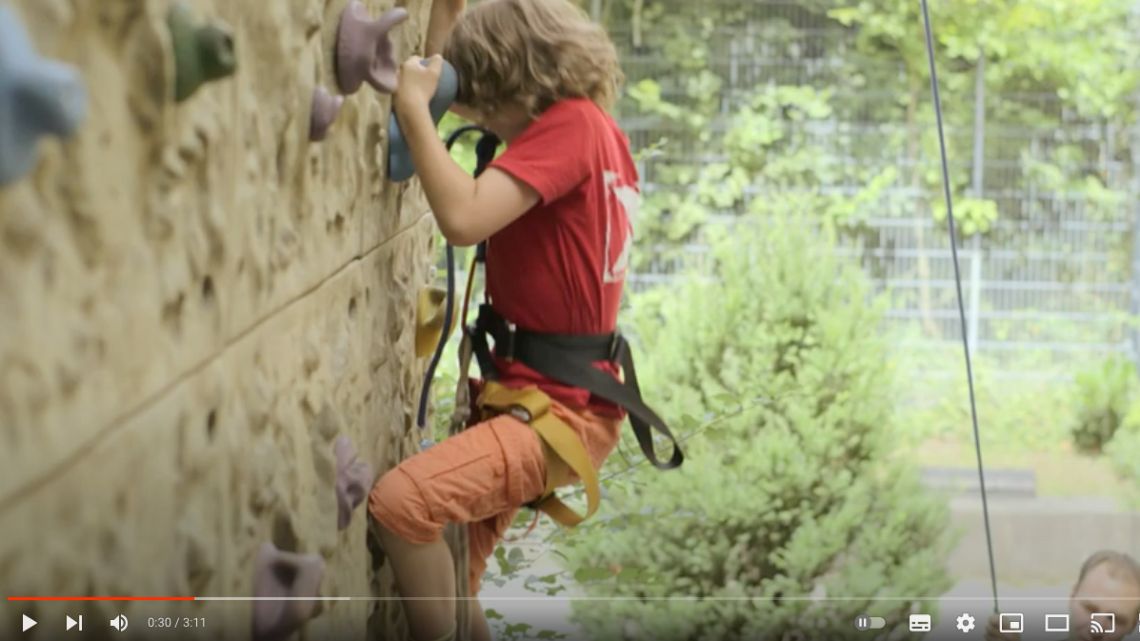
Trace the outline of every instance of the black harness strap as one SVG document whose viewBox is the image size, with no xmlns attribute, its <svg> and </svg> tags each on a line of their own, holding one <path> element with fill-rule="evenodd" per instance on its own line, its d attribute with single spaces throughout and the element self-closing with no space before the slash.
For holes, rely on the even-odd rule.
<svg viewBox="0 0 1140 641">
<path fill-rule="evenodd" d="M 617 332 L 610 334 L 576 335 L 538 333 L 520 329 L 503 319 L 490 305 L 484 304 L 480 308 L 475 324 L 469 328 L 473 349 L 484 377 L 493 381 L 498 375 L 487 337 L 494 338 L 494 356 L 521 362 L 542 375 L 567 385 L 587 390 L 593 395 L 627 410 L 636 437 L 643 453 L 656 468 L 665 470 L 679 467 L 683 461 L 683 453 L 669 427 L 642 399 L 631 351 L 626 340 Z M 669 439 L 673 450 L 671 458 L 663 463 L 657 456 L 653 442 L 654 431 Z M 610 374 L 595 367 L 594 362 L 611 361 L 621 367 L 624 381 L 620 381 Z"/>
<path fill-rule="evenodd" d="M 482 304 L 474 324 L 467 329 L 472 349 L 484 378 L 495 381 L 498 375 L 487 336 L 494 338 L 494 355 L 521 362 L 542 375 L 567 385 L 589 391 L 592 395 L 621 407 L 628 413 L 636 438 L 647 459 L 658 469 L 678 468 L 683 463 L 683 453 L 669 427 L 642 399 L 631 351 L 627 342 L 619 333 L 599 335 L 573 335 L 538 333 L 519 329 L 504 319 L 488 304 Z M 490 164 L 501 141 L 486 130 L 476 146 L 477 176 Z M 654 430 L 670 441 L 673 451 L 671 458 L 663 463 L 657 456 L 653 441 Z M 593 366 L 598 361 L 610 361 L 620 366 L 625 382 Z M 487 247 L 485 242 L 478 244 L 475 261 L 485 264 Z"/>
</svg>

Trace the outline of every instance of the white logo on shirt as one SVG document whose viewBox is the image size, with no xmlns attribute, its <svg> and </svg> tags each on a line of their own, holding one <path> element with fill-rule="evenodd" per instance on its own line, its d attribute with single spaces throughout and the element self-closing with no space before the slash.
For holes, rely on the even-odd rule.
<svg viewBox="0 0 1140 641">
<path fill-rule="evenodd" d="M 605 245 L 605 262 L 603 279 L 606 284 L 624 281 L 628 268 L 632 242 L 632 219 L 637 215 L 640 205 L 640 194 L 635 188 L 617 183 L 620 176 L 612 171 L 603 171 L 606 189 L 611 192 L 622 207 L 624 220 L 617 222 L 625 225 L 625 232 L 621 249 L 617 256 L 613 257 L 611 247 L 615 218 L 619 214 L 614 207 L 606 207 L 607 215 Z"/>
</svg>

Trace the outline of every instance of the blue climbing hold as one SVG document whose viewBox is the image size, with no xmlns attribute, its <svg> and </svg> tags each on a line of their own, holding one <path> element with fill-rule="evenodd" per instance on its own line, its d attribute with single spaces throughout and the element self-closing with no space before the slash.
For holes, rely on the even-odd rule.
<svg viewBox="0 0 1140 641">
<path fill-rule="evenodd" d="M 34 167 L 37 141 L 45 135 L 67 137 L 73 134 L 85 117 L 87 109 L 86 90 L 75 67 L 42 58 L 35 52 L 26 31 L 12 9 L 0 4 L 0 185 L 11 183 L 27 174 Z"/>
<path fill-rule="evenodd" d="M 402 182 L 411 178 L 415 173 L 411 153 L 400 129 L 395 112 L 390 115 L 389 132 L 389 152 L 388 175 L 392 182 Z M 455 101 L 458 93 L 458 75 L 454 67 L 444 60 L 438 87 L 428 107 L 434 123 L 438 124 Z"/>
</svg>

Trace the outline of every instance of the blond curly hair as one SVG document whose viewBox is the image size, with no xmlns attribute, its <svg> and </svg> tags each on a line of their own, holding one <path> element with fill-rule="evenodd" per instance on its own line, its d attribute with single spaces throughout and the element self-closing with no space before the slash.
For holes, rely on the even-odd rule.
<svg viewBox="0 0 1140 641">
<path fill-rule="evenodd" d="M 512 102 L 521 105 L 531 117 L 536 117 L 558 101 L 570 98 L 589 98 L 605 110 L 612 107 L 624 78 L 619 66 L 615 46 L 603 28 L 589 19 L 584 11 L 567 0 L 482 0 L 466 11 L 456 25 L 444 48 L 443 56 L 456 67 L 459 77 L 458 103 L 487 115 Z"/>
</svg>

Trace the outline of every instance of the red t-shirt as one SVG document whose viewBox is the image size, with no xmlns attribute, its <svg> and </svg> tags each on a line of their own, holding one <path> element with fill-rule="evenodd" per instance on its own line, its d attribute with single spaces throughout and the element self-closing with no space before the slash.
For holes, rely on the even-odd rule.
<svg viewBox="0 0 1140 641">
<path fill-rule="evenodd" d="M 581 334 L 598 334 L 614 332 L 633 238 L 631 222 L 639 204 L 638 175 L 629 150 L 629 140 L 608 114 L 589 99 L 569 99 L 555 104 L 527 127 L 490 166 L 506 172 L 532 187 L 540 196 L 539 204 L 489 239 L 487 253 L 487 289 L 494 309 L 520 328 L 537 332 Z M 572 408 L 588 407 L 601 415 L 622 416 L 620 409 L 581 390 L 553 382 L 520 363 L 496 359 L 502 384 L 512 387 L 535 385 L 555 399 Z M 596 366 L 617 375 L 616 366 L 600 361 Z"/>
</svg>

